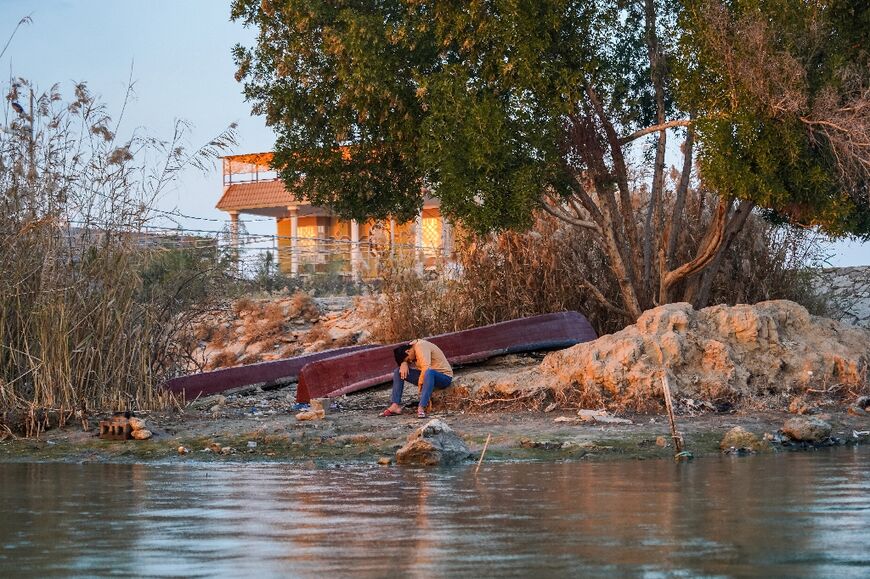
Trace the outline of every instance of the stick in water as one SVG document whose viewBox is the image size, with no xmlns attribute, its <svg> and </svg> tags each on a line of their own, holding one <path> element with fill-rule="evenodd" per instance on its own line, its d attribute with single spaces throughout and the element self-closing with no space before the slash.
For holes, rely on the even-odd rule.
<svg viewBox="0 0 870 579">
<path fill-rule="evenodd" d="M 663 374 L 662 378 L 662 382 L 666 408 L 670 425 L 671 432 L 677 453 L 678 454 L 683 451 L 683 440 L 681 434 L 677 431 L 676 426 L 670 389 L 667 376 Z"/>
<path fill-rule="evenodd" d="M 491 433 L 489 433 L 487 438 L 483 449 L 475 470 L 475 474 L 477 474 L 482 462 L 489 443 L 491 437 Z"/>
</svg>

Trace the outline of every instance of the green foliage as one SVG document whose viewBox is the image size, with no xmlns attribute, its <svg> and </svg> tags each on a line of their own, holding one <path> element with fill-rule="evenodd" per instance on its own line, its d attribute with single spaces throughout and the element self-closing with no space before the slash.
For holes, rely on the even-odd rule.
<svg viewBox="0 0 870 579">
<path fill-rule="evenodd" d="M 844 108 L 852 95 L 867 88 L 868 4 L 859 1 L 797 2 L 790 0 L 742 0 L 723 4 L 710 0 L 635 2 L 596 0 L 556 0 L 518 3 L 514 0 L 338 2 L 234 0 L 231 16 L 261 30 L 255 48 L 235 47 L 235 57 L 247 97 L 278 133 L 275 162 L 287 184 L 315 203 L 331 206 L 345 217 L 410 218 L 421 205 L 424 186 L 436 189 L 446 212 L 479 231 L 527 225 L 545 190 L 567 197 L 574 178 L 596 168 L 589 159 L 569 152 L 573 116 L 589 114 L 592 107 L 586 89 L 593 86 L 615 129 L 623 135 L 656 122 L 656 107 L 650 69 L 646 7 L 656 13 L 666 115 L 696 111 L 702 177 L 723 194 L 751 200 L 790 221 L 818 225 L 833 235 L 870 235 L 870 204 L 866 179 L 844 174 L 842 150 L 810 121 L 818 100 L 834 91 Z"/>
</svg>

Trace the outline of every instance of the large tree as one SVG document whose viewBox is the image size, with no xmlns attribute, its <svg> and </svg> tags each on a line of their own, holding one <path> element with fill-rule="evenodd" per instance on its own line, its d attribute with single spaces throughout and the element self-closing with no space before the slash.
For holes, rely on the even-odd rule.
<svg viewBox="0 0 870 579">
<path fill-rule="evenodd" d="M 719 259 L 756 206 L 765 209 L 772 218 L 821 229 L 835 235 L 870 235 L 868 61 L 869 8 L 860 0 L 682 0 L 333 0 L 234 0 L 231 16 L 259 29 L 256 47 L 236 46 L 235 57 L 246 96 L 277 132 L 275 164 L 285 182 L 313 202 L 352 218 L 409 218 L 419 209 L 426 188 L 438 192 L 444 213 L 479 231 L 528 226 L 534 210 L 544 210 L 577 227 L 593 232 L 607 257 L 620 291 L 615 303 L 590 285 L 586 288 L 632 321 L 647 307 L 681 298 L 703 304 Z M 687 253 L 682 224 L 689 190 L 701 187 L 717 194 L 707 233 Z M 682 137 L 677 176 L 669 186 L 665 158 L 678 152 L 667 140 Z"/>
</svg>

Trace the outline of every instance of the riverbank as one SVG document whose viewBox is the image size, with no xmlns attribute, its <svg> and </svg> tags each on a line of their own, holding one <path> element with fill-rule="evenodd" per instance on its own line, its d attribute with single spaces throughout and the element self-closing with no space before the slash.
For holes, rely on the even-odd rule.
<svg viewBox="0 0 870 579">
<path fill-rule="evenodd" d="M 403 416 L 384 418 L 377 414 L 386 406 L 389 393 L 384 387 L 337 399 L 337 405 L 321 420 L 298 421 L 291 409 L 294 391 L 293 387 L 265 392 L 260 391 L 196 401 L 178 412 L 140 413 L 153 435 L 149 440 L 101 441 L 95 428 L 86 431 L 72 425 L 42 433 L 38 439 L 8 438 L 0 443 L 0 462 L 146 462 L 157 461 L 276 462 L 304 463 L 318 466 L 392 461 L 411 433 L 427 422 L 414 417 L 412 400 Z M 443 410 L 432 414 L 449 424 L 465 441 L 476 460 L 488 436 L 492 436 L 484 458 L 488 461 L 593 461 L 660 459 L 672 458 L 675 452 L 665 415 L 621 414 L 619 418 L 630 421 L 607 424 L 579 419 L 576 410 L 474 412 Z M 773 436 L 793 414 L 769 411 L 736 411 L 677 416 L 678 427 L 684 436 L 686 447 L 697 457 L 719 453 L 723 435 L 737 425 L 763 439 L 765 434 Z M 870 429 L 870 418 L 848 414 L 843 406 L 822 409 L 821 415 L 832 427 L 831 437 L 849 445 L 869 440 L 866 436 L 852 434 Z M 781 452 L 803 447 L 769 444 L 767 452 Z"/>
</svg>

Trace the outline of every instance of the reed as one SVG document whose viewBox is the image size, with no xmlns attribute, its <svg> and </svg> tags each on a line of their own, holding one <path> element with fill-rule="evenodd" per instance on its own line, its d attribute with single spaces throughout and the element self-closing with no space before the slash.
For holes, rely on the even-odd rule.
<svg viewBox="0 0 870 579">
<path fill-rule="evenodd" d="M 210 257 L 200 258 L 201 267 L 185 267 L 183 276 L 167 277 L 159 266 L 174 249 L 146 231 L 155 217 L 154 204 L 163 189 L 183 167 L 202 162 L 214 149 L 188 154 L 180 144 L 184 133 L 182 126 L 168 142 L 134 136 L 122 140 L 117 134 L 120 121 L 114 121 L 83 84 L 76 85 L 74 98 L 66 102 L 57 87 L 40 94 L 26 81 L 20 78 L 11 85 L 6 103 L 17 103 L 24 113 L 8 108 L 0 135 L 0 420 L 33 436 L 48 426 L 65 421 L 71 409 L 77 409 L 85 424 L 87 414 L 97 409 L 153 408 L 171 404 L 166 395 L 157 391 L 157 384 L 176 368 L 178 326 L 186 321 L 180 314 L 190 303 L 190 288 L 217 267 Z M 229 133 L 209 146 L 222 147 L 233 138 Z"/>
</svg>

